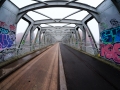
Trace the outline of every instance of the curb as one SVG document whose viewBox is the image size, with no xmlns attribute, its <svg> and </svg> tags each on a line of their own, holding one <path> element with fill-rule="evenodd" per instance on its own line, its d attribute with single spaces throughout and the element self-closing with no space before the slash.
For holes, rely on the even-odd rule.
<svg viewBox="0 0 120 90">
<path fill-rule="evenodd" d="M 29 59 L 27 61 L 15 68 L 11 71 L 9 73 L 6 73 L 5 75 L 0 78 L 0 82 L 3 81 L 6 77 L 8 77 L 10 74 L 14 73 L 16 71 L 23 66 L 32 60 L 34 58 L 44 52 L 50 48 L 49 46 L 48 47 L 46 47 L 46 49 L 44 48 L 43 49 L 45 49 L 45 50 L 42 51 L 42 52 L 40 52 L 39 54 L 37 54 L 32 57 Z M 26 55 L 27 56 L 34 53 L 34 52 L 27 55 Z M 25 56 L 24 57 L 21 57 L 21 58 L 24 58 Z M 42 49 L 39 49 L 42 50 Z M 37 51 L 34 51 L 37 52 Z M 49 48 L 48 47 L 49 47 Z M 38 50 L 39 51 L 39 50 Z M 20 59 L 20 58 L 19 58 Z M 15 62 L 15 61 L 14 62 Z M 11 62 L 12 63 L 12 62 Z M 8 64 L 7 65 L 8 65 Z"/>
<path fill-rule="evenodd" d="M 59 77 L 60 81 L 59 79 L 60 84 L 59 82 L 60 86 L 59 88 L 61 89 L 59 90 L 67 90 L 67 88 L 65 76 L 63 65 L 62 58 L 60 50 L 60 46 L 59 48 Z"/>
</svg>

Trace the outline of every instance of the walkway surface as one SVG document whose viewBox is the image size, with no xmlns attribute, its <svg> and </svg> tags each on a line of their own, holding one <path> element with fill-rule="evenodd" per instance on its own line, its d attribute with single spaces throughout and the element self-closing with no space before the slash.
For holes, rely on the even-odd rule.
<svg viewBox="0 0 120 90">
<path fill-rule="evenodd" d="M 120 71 L 117 70 L 112 67 L 101 62 L 91 57 L 73 49 L 65 45 L 60 43 L 60 44 L 57 43 L 47 50 L 30 61 L 15 72 L 8 76 L 7 78 L 0 82 L 0 90 L 120 90 Z M 60 47 L 62 58 L 64 69 L 66 80 L 67 89 L 60 89 L 61 85 L 65 86 L 62 84 L 64 83 L 60 83 L 62 77 L 59 78 L 60 75 L 61 77 L 61 71 L 59 71 L 59 69 L 61 65 L 59 61 L 60 61 L 59 47 Z"/>
<path fill-rule="evenodd" d="M 66 79 L 67 85 L 68 90 L 120 90 L 120 71 L 117 70 L 112 67 L 101 62 L 89 56 L 84 54 L 69 47 L 65 45 L 61 44 L 60 43 L 60 47 L 62 56 L 63 64 L 65 72 Z"/>
<path fill-rule="evenodd" d="M 56 44 L 49 49 L 44 52 L 29 62 L 14 73 L 9 76 L 9 77 L 4 80 L 5 81 L 0 82 L 0 90 L 57 90 L 58 86 L 57 87 L 58 83 L 58 44 Z"/>
</svg>

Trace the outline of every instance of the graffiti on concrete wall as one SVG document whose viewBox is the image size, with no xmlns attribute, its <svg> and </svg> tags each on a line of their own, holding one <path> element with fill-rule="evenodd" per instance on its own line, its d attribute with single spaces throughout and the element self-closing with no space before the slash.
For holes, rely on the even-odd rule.
<svg viewBox="0 0 120 90">
<path fill-rule="evenodd" d="M 16 35 L 15 34 L 16 27 L 13 25 L 8 25 L 4 22 L 1 22 L 0 20 L 0 50 L 3 50 L 5 48 L 9 48 L 14 44 Z"/>
<path fill-rule="evenodd" d="M 112 60 L 117 63 L 120 63 L 120 56 L 119 58 L 120 54 L 120 27 L 118 22 L 114 20 L 109 21 L 111 22 L 112 26 L 116 27 L 115 28 L 107 29 L 108 30 L 103 30 L 100 34 L 101 38 L 101 42 L 102 44 L 100 46 L 100 55 L 105 58 L 111 60 Z"/>
<path fill-rule="evenodd" d="M 114 60 L 116 63 L 120 63 L 120 56 L 119 58 L 120 54 L 120 43 L 117 43 L 113 44 L 106 44 L 108 45 L 102 44 L 100 45 L 101 49 L 101 56 L 106 58 L 109 59 Z"/>
<path fill-rule="evenodd" d="M 17 49 L 13 48 L 8 48 L 10 49 L 5 49 L 1 51 L 0 52 L 0 62 L 4 60 L 6 60 L 12 57 L 13 56 L 15 56 L 15 50 Z"/>
<path fill-rule="evenodd" d="M 117 27 L 120 26 L 120 22 L 115 19 L 111 19 L 110 22 L 113 27 Z"/>
<path fill-rule="evenodd" d="M 14 44 L 15 44 L 16 34 L 16 26 L 14 25 L 8 25 L 4 22 L 0 21 L 0 61 L 3 60 L 4 60 L 10 57 L 14 54 L 13 52 L 14 50 L 13 51 L 12 49 Z M 12 50 L 12 52 L 10 51 Z"/>
<path fill-rule="evenodd" d="M 119 27 L 113 28 L 106 30 L 102 31 L 100 35 L 101 35 L 101 42 L 105 44 L 112 44 L 120 42 L 120 25 Z"/>
</svg>

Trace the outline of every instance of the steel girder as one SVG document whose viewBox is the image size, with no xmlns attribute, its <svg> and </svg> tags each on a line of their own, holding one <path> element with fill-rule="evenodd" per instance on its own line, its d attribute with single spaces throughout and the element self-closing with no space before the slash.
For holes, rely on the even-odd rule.
<svg viewBox="0 0 120 90">
<path fill-rule="evenodd" d="M 31 17 L 28 16 L 28 15 L 24 15 L 23 18 L 27 21 L 29 21 L 29 22 L 34 22 L 34 25 L 47 24 L 47 23 L 69 23 L 69 24 L 79 24 L 79 25 L 82 25 L 82 22 L 78 20 L 64 19 L 62 21 L 59 22 L 60 19 L 55 19 L 55 21 L 52 20 L 51 19 L 39 20 L 38 21 L 34 21 Z M 55 22 L 56 21 L 56 22 Z"/>
<path fill-rule="evenodd" d="M 82 21 L 82 23 L 85 23 L 87 21 L 92 20 L 90 19 L 94 17 L 90 14 L 86 16 Z"/>
<path fill-rule="evenodd" d="M 46 30 L 47 29 L 51 30 L 55 29 L 59 29 L 58 30 L 62 28 L 63 29 L 74 29 L 74 27 L 43 27 L 41 28 Z"/>
<path fill-rule="evenodd" d="M 24 19 L 29 22 L 34 22 L 34 20 L 26 14 L 26 15 L 23 16 Z"/>
<path fill-rule="evenodd" d="M 78 20 L 72 20 L 72 19 L 64 19 L 60 21 L 60 19 L 55 19 L 55 21 L 51 19 L 39 20 L 38 21 L 35 21 L 35 24 L 48 24 L 48 23 L 69 23 L 69 24 L 82 24 L 81 21 Z M 57 21 L 55 22 L 55 21 Z M 60 22 L 59 21 L 60 21 Z"/>
<path fill-rule="evenodd" d="M 85 10 L 89 12 L 98 13 L 96 9 L 96 8 L 93 7 L 86 4 L 84 4 L 76 2 L 72 2 L 68 4 L 67 3 L 69 2 L 65 1 L 47 1 L 45 2 L 49 5 L 47 5 L 43 3 L 37 3 L 26 6 L 20 9 L 19 14 L 23 13 L 27 11 L 31 11 L 37 9 L 47 8 L 52 7 L 66 7 L 80 9 Z"/>
<path fill-rule="evenodd" d="M 6 0 L 0 0 L 0 7 L 1 7 Z"/>
</svg>

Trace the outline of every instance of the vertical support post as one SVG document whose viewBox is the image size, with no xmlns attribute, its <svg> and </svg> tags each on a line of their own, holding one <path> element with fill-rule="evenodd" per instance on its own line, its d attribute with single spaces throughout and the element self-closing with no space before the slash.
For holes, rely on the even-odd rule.
<svg viewBox="0 0 120 90">
<path fill-rule="evenodd" d="M 97 55 L 98 53 L 98 49 L 94 38 L 90 30 L 86 24 L 82 24 L 84 25 L 85 32 L 86 30 L 88 34 L 91 42 L 92 47 L 94 51 L 94 54 Z"/>
<path fill-rule="evenodd" d="M 74 48 L 74 33 L 72 33 L 72 45 Z"/>
<path fill-rule="evenodd" d="M 77 38 L 77 43 L 78 49 L 81 49 L 81 45 L 80 44 L 81 40 L 80 35 L 78 29 L 80 28 L 77 26 L 76 25 L 75 30 Z"/>
<path fill-rule="evenodd" d="M 39 34 L 38 38 L 39 36 L 39 50 L 41 47 L 40 48 L 41 43 L 41 39 L 42 41 L 41 37 L 42 31 L 40 26 L 39 28 L 39 32 L 40 30 Z"/>
<path fill-rule="evenodd" d="M 81 51 L 82 49 L 82 40 L 78 29 L 77 33 L 78 32 L 79 41 L 80 49 Z"/>
<path fill-rule="evenodd" d="M 22 38 L 18 47 L 19 48 L 21 48 L 25 43 L 25 41 L 29 32 L 32 28 L 34 23 L 32 21 L 29 26 L 26 30 Z M 19 53 L 19 50 L 18 51 Z"/>
<path fill-rule="evenodd" d="M 39 39 L 38 35 L 39 37 L 40 31 L 38 28 L 37 34 L 34 41 L 33 46 L 34 49 L 37 49 L 35 47 L 37 46 L 35 45 L 39 43 L 38 39 L 39 41 L 38 37 Z M 37 41 L 38 41 L 38 42 L 37 43 Z"/>
<path fill-rule="evenodd" d="M 72 46 L 72 33 L 71 31 L 70 40 L 70 46 Z"/>
<path fill-rule="evenodd" d="M 45 46 L 45 32 L 43 32 L 43 46 Z"/>
<path fill-rule="evenodd" d="M 33 38 L 34 34 L 33 31 L 34 33 L 33 29 L 33 27 L 30 31 L 30 51 L 34 50 L 33 49 L 32 45 L 33 47 Z"/>
<path fill-rule="evenodd" d="M 86 30 L 84 28 L 82 31 L 82 50 L 85 51 L 86 51 Z"/>
</svg>

